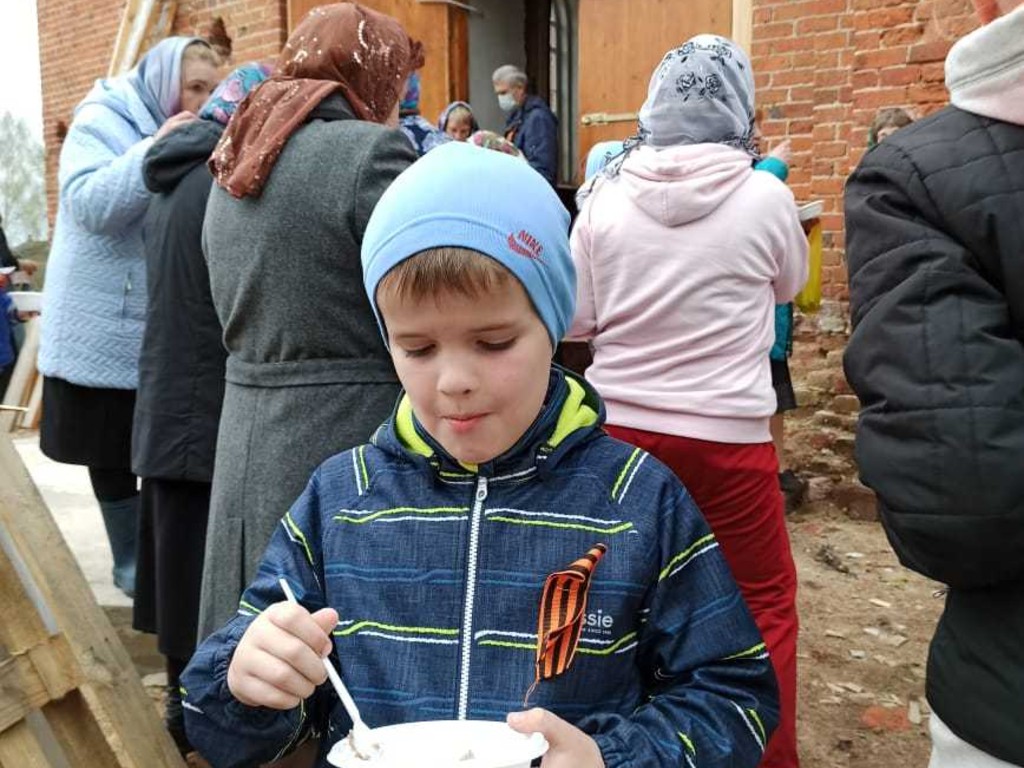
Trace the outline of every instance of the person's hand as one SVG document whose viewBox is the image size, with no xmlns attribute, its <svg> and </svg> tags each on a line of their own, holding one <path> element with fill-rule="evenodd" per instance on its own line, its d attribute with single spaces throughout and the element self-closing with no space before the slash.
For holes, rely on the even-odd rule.
<svg viewBox="0 0 1024 768">
<path fill-rule="evenodd" d="M 290 710 L 312 694 L 316 687 L 326 681 L 326 672 L 322 660 L 333 649 L 330 633 L 337 624 L 338 614 L 334 609 L 324 608 L 311 615 L 304 607 L 287 602 L 272 605 L 252 622 L 242 637 L 229 665 L 227 679 L 228 687 L 235 699 L 248 706 L 261 706 L 279 710 Z"/>
<path fill-rule="evenodd" d="M 769 156 L 774 157 L 784 162 L 787 166 L 791 164 L 791 157 L 792 153 L 791 148 L 791 142 L 787 139 L 778 144 L 770 151 Z"/>
<path fill-rule="evenodd" d="M 541 768 L 605 768 L 605 763 L 596 742 L 589 736 L 577 728 L 548 711 L 540 708 L 535 708 L 524 712 L 510 713 L 507 718 L 508 725 L 516 731 L 526 734 L 537 732 L 541 733 L 549 744 L 549 749 L 541 763 Z"/>
<path fill-rule="evenodd" d="M 193 112 L 183 111 L 172 116 L 167 119 L 156 132 L 155 138 L 159 139 L 181 126 L 192 122 L 198 119 Z"/>
<path fill-rule="evenodd" d="M 18 269 L 30 277 L 36 273 L 39 265 L 36 261 L 29 259 L 18 259 Z"/>
<path fill-rule="evenodd" d="M 15 312 L 18 320 L 23 323 L 28 321 L 40 314 L 38 311 L 20 311 L 20 310 Z"/>
</svg>

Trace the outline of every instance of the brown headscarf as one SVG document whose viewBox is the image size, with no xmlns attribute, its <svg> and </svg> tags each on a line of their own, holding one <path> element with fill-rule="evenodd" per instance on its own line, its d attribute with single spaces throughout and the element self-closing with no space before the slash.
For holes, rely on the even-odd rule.
<svg viewBox="0 0 1024 768">
<path fill-rule="evenodd" d="M 285 144 L 318 105 L 331 94 L 341 92 L 359 119 L 384 124 L 396 106 L 409 73 L 422 63 L 422 46 L 411 40 L 397 20 L 359 5 L 346 2 L 314 8 L 294 30 L 280 55 L 276 73 L 260 85 L 239 106 L 211 158 L 210 167 L 216 182 L 236 198 L 259 196 Z"/>
</svg>

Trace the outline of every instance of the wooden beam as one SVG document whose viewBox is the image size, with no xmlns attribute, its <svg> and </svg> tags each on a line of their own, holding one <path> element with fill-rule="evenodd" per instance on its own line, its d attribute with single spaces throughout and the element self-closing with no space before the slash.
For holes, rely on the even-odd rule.
<svg viewBox="0 0 1024 768">
<path fill-rule="evenodd" d="M 51 764 L 44 751 L 28 724 L 23 720 L 4 733 L 0 741 L 0 768 L 51 768 Z"/>
<path fill-rule="evenodd" d="M 753 34 L 753 0 L 732 0 L 732 38 L 748 55 L 752 56 L 751 50 Z"/>
<path fill-rule="evenodd" d="M 81 693 L 76 689 L 59 701 L 48 704 L 43 711 L 57 741 L 63 750 L 71 766 L 118 766 L 118 761 L 103 731 Z"/>
<path fill-rule="evenodd" d="M 64 634 L 80 669 L 82 683 L 80 689 L 84 700 L 102 727 L 119 766 L 124 768 L 179 767 L 183 764 L 174 744 L 157 715 L 128 654 L 106 616 L 96 603 L 92 591 L 8 436 L 0 436 L 0 528 L 13 544 L 23 560 L 27 571 L 60 632 Z M 7 602 L 0 604 L 0 626 L 16 620 L 17 616 Z M 15 764 L 19 768 L 31 765 L 24 762 Z"/>
<path fill-rule="evenodd" d="M 56 636 L 25 654 L 13 656 L 0 663 L 0 733 L 4 732 L 26 717 L 31 711 L 39 709 L 48 703 L 62 698 L 80 684 L 79 670 L 69 646 L 63 636 Z"/>
</svg>

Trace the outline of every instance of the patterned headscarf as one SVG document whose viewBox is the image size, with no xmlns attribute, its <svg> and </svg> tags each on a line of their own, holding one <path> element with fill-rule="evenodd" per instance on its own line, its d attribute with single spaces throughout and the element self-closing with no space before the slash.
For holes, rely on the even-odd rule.
<svg viewBox="0 0 1024 768">
<path fill-rule="evenodd" d="M 252 62 L 239 67 L 229 74 L 215 89 L 199 112 L 200 119 L 215 121 L 226 126 L 239 105 L 254 88 L 269 77 L 272 70 L 267 64 Z"/>
<path fill-rule="evenodd" d="M 440 116 L 438 122 L 438 128 L 442 131 L 446 131 L 449 122 L 454 112 L 460 109 L 465 110 L 469 115 L 471 122 L 471 133 L 480 130 L 477 120 L 470 104 L 464 101 L 454 101 L 447 106 Z"/>
<path fill-rule="evenodd" d="M 400 103 L 400 116 L 414 115 L 419 114 L 419 106 L 421 94 L 421 78 L 417 72 L 413 72 L 409 76 L 406 82 L 406 89 Z"/>
<path fill-rule="evenodd" d="M 242 103 L 227 128 L 209 163 L 217 184 L 236 197 L 259 196 L 285 144 L 319 104 L 334 93 L 342 94 L 358 119 L 384 124 L 396 106 L 409 73 L 422 65 L 422 47 L 412 41 L 397 20 L 352 2 L 315 7 L 296 27 L 280 55 L 278 69 Z"/>
<path fill-rule="evenodd" d="M 641 142 L 656 148 L 703 143 L 725 144 L 757 156 L 754 138 L 754 83 L 752 69 L 747 55 L 733 42 L 720 36 L 704 34 L 692 38 L 679 48 L 669 51 L 655 71 L 650 82 L 647 100 L 641 108 L 639 118 L 639 137 Z"/>
<path fill-rule="evenodd" d="M 163 39 L 145 53 L 136 66 L 124 75 L 97 80 L 94 87 L 83 101 L 76 107 L 76 111 L 87 104 L 100 103 L 119 114 L 134 125 L 136 121 L 130 107 L 129 88 L 142 102 L 157 128 L 181 109 L 181 66 L 183 54 L 186 48 L 193 43 L 207 44 L 198 38 L 177 36 Z"/>
</svg>

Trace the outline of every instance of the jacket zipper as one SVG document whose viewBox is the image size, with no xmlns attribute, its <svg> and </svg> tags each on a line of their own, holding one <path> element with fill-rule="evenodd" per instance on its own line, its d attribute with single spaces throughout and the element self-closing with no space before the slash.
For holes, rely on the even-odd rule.
<svg viewBox="0 0 1024 768">
<path fill-rule="evenodd" d="M 467 569 L 467 580 L 465 596 L 461 652 L 461 669 L 457 719 L 465 720 L 468 716 L 471 653 L 472 645 L 473 621 L 479 551 L 480 528 L 484 506 L 488 493 L 488 479 L 481 476 L 478 480 L 475 493 L 475 500 L 472 512 Z"/>
</svg>

